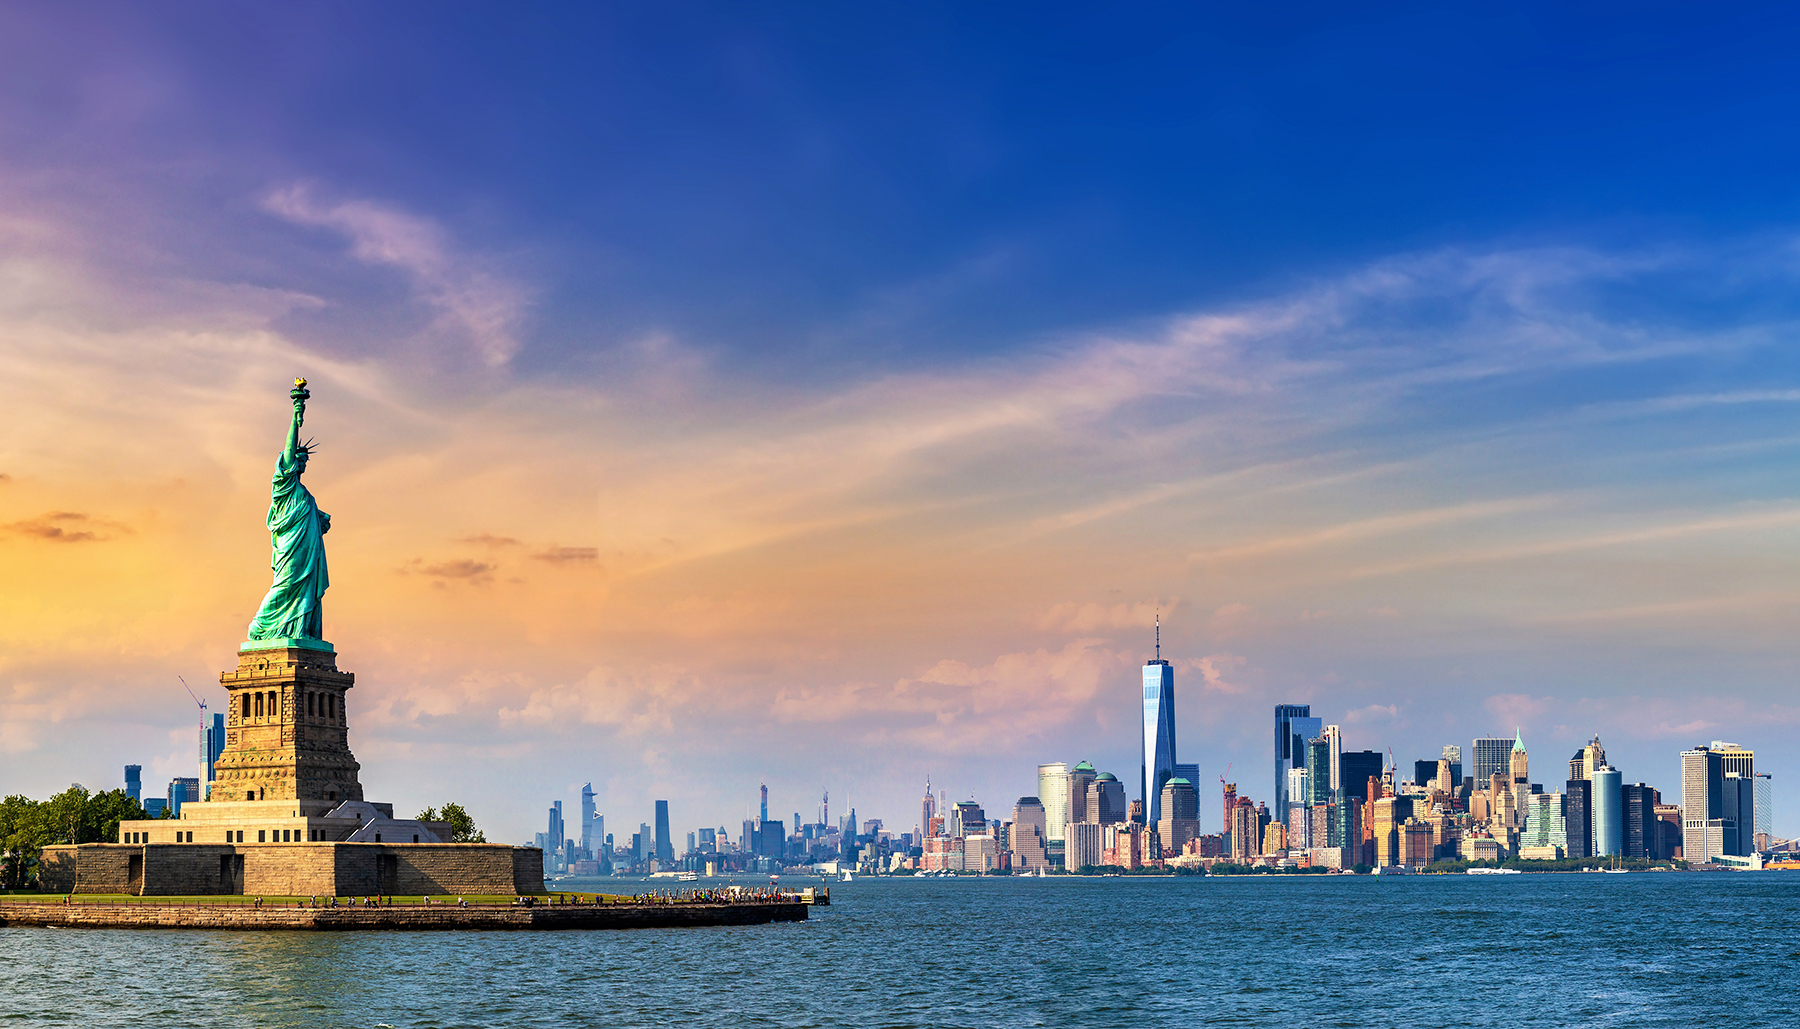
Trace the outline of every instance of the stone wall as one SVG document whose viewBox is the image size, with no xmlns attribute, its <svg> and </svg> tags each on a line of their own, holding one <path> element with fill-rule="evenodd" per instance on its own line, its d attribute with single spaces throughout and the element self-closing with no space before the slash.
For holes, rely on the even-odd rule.
<svg viewBox="0 0 1800 1029">
<path fill-rule="evenodd" d="M 47 892 L 157 896 L 262 895 L 266 896 L 475 895 L 542 893 L 542 851 L 501 844 L 416 844 L 298 843 L 294 844 L 92 844 L 46 847 L 42 856 L 41 879 Z"/>
<path fill-rule="evenodd" d="M 224 902 L 170 903 L 0 903 L 0 928 L 34 926 L 78 928 L 199 928 L 259 930 L 391 930 L 608 929 L 748 925 L 807 920 L 807 907 L 800 902 L 657 905 L 477 905 L 465 908 L 452 905 L 337 908 L 254 906 L 246 900 Z"/>
</svg>

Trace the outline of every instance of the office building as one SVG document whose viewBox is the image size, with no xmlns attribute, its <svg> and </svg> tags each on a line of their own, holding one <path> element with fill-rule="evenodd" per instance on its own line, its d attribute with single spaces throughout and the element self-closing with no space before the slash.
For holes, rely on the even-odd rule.
<svg viewBox="0 0 1800 1029">
<path fill-rule="evenodd" d="M 1049 861 L 1046 846 L 1047 825 L 1044 808 L 1039 797 L 1019 797 L 1015 806 L 1009 842 L 1013 868 L 1023 871 L 1034 871 L 1048 867 Z"/>
<path fill-rule="evenodd" d="M 1321 736 L 1308 739 L 1303 745 L 1296 736 L 1295 744 L 1301 747 L 1298 764 L 1307 772 L 1307 792 L 1297 797 L 1290 792 L 1288 798 L 1289 804 L 1298 803 L 1309 806 L 1325 803 L 1333 797 L 1330 784 L 1331 754 L 1331 740 Z"/>
<path fill-rule="evenodd" d="M 1435 855 L 1435 840 L 1433 827 L 1416 819 L 1408 819 L 1396 832 L 1399 849 L 1396 863 L 1405 865 L 1411 868 L 1419 868 L 1431 864 Z"/>
<path fill-rule="evenodd" d="M 1753 779 L 1755 774 L 1754 761 L 1754 752 L 1735 744 L 1722 741 L 1713 741 L 1708 748 L 1720 756 L 1722 776 L 1735 774 L 1744 779 Z"/>
<path fill-rule="evenodd" d="M 1510 756 L 1514 741 L 1496 737 L 1474 739 L 1472 743 L 1473 766 L 1472 774 L 1477 788 L 1488 788 L 1492 774 L 1500 774 L 1506 782 L 1511 782 Z"/>
<path fill-rule="evenodd" d="M 656 800 L 655 805 L 655 827 L 656 857 L 659 862 L 672 864 L 674 859 L 669 813 L 668 800 Z"/>
<path fill-rule="evenodd" d="M 1202 781 L 1197 763 L 1177 763 L 1174 767 L 1174 776 L 1186 779 L 1198 789 Z"/>
<path fill-rule="evenodd" d="M 1160 806 L 1164 817 L 1157 823 L 1160 844 L 1165 854 L 1180 854 L 1188 841 L 1198 836 L 1198 794 L 1193 784 L 1182 778 L 1174 777 L 1165 784 Z"/>
<path fill-rule="evenodd" d="M 977 802 L 972 800 L 955 803 L 950 810 L 949 834 L 953 836 L 965 836 L 986 832 L 988 827 L 984 811 Z"/>
<path fill-rule="evenodd" d="M 203 719 L 199 735 L 200 755 L 199 780 L 206 796 L 210 797 L 212 785 L 216 778 L 216 764 L 225 747 L 226 741 L 226 719 L 224 714 L 214 714 L 208 719 Z"/>
<path fill-rule="evenodd" d="M 1621 787 L 1623 839 L 1621 854 L 1626 858 L 1651 859 L 1656 857 L 1658 824 L 1655 809 L 1660 798 L 1657 791 L 1640 782 Z"/>
<path fill-rule="evenodd" d="M 1326 741 L 1330 758 L 1329 771 L 1329 779 L 1325 785 L 1328 793 L 1343 789 L 1343 783 L 1341 763 L 1342 747 L 1342 736 L 1340 727 L 1336 725 L 1326 725 L 1321 735 Z"/>
<path fill-rule="evenodd" d="M 1124 786 L 1110 773 L 1100 773 L 1089 787 L 1089 796 L 1086 808 L 1089 820 L 1101 824 L 1114 824 L 1127 820 L 1128 810 Z"/>
<path fill-rule="evenodd" d="M 1094 766 L 1084 759 L 1070 771 L 1067 791 L 1069 810 L 1066 819 L 1067 823 L 1094 821 L 1086 811 L 1089 788 L 1097 776 Z"/>
<path fill-rule="evenodd" d="M 1226 854 L 1230 854 L 1231 841 L 1230 836 L 1237 806 L 1236 783 L 1224 783 L 1222 787 L 1222 848 Z"/>
<path fill-rule="evenodd" d="M 148 819 L 159 819 L 167 809 L 167 800 L 163 798 L 148 798 L 143 801 L 142 805 Z"/>
<path fill-rule="evenodd" d="M 1622 775 L 1619 771 L 1607 765 L 1594 769 L 1592 781 L 1593 789 L 1592 797 L 1594 852 L 1595 857 L 1622 856 L 1623 841 Z"/>
<path fill-rule="evenodd" d="M 1754 773 L 1753 785 L 1754 799 L 1754 816 L 1753 849 L 1760 852 L 1769 849 L 1774 835 L 1772 825 L 1772 779 L 1769 773 Z"/>
<path fill-rule="evenodd" d="M 1383 773 L 1384 762 L 1383 755 L 1376 751 L 1343 752 L 1339 757 L 1340 771 L 1340 787 L 1346 796 L 1365 802 L 1372 799 L 1368 791 L 1368 783 L 1371 778 L 1379 781 Z"/>
<path fill-rule="evenodd" d="M 1682 787 L 1682 856 L 1691 866 L 1711 863 L 1713 857 L 1727 853 L 1724 848 L 1722 816 L 1723 772 L 1721 754 L 1706 747 L 1697 747 L 1681 753 Z"/>
<path fill-rule="evenodd" d="M 1442 748 L 1441 756 L 1442 760 L 1448 762 L 1451 779 L 1447 789 L 1452 790 L 1461 788 L 1463 777 L 1462 748 L 1456 745 L 1447 745 Z"/>
<path fill-rule="evenodd" d="M 1514 744 L 1509 754 L 1509 767 L 1512 781 L 1515 785 L 1515 793 L 1519 793 L 1517 784 L 1522 783 L 1529 784 L 1529 763 L 1527 750 L 1522 741 L 1522 730 L 1516 734 Z"/>
<path fill-rule="evenodd" d="M 1228 824 L 1231 828 L 1229 857 L 1234 861 L 1240 862 L 1259 855 L 1262 839 L 1262 827 L 1256 808 L 1248 797 L 1237 799 Z"/>
<path fill-rule="evenodd" d="M 1571 757 L 1569 767 L 1569 780 L 1590 781 L 1597 769 L 1607 764 L 1605 753 L 1597 734 L 1582 748 Z"/>
<path fill-rule="evenodd" d="M 1160 796 L 1164 783 L 1173 776 L 1176 756 L 1174 677 L 1172 666 L 1159 657 L 1143 667 L 1143 743 L 1140 791 L 1145 803 L 1149 823 L 1154 824 L 1161 819 Z"/>
<path fill-rule="evenodd" d="M 1439 762 L 1435 760 L 1414 760 L 1413 781 L 1415 785 L 1421 788 L 1426 788 L 1436 781 Z"/>
<path fill-rule="evenodd" d="M 142 803 L 141 774 L 141 765 L 136 765 L 124 765 L 126 795 L 133 801 Z"/>
<path fill-rule="evenodd" d="M 200 791 L 200 780 L 196 777 L 180 777 L 170 780 L 167 793 L 167 808 L 173 817 L 179 817 L 184 803 L 191 802 L 197 803 L 201 800 Z"/>
<path fill-rule="evenodd" d="M 1724 838 L 1724 854 L 1742 856 L 1750 854 L 1754 848 L 1755 821 L 1754 804 L 1754 780 L 1746 778 L 1735 772 L 1727 772 L 1722 780 L 1719 817 L 1728 823 Z"/>
<path fill-rule="evenodd" d="M 1585 779 L 1570 779 L 1565 786 L 1565 856 L 1569 858 L 1585 858 L 1593 856 L 1593 819 L 1592 782 Z"/>
<path fill-rule="evenodd" d="M 595 856 L 595 848 L 604 833 L 596 835 L 596 795 L 590 782 L 583 786 L 581 793 L 581 826 L 580 849 L 591 858 Z"/>
<path fill-rule="evenodd" d="M 1038 765 L 1038 796 L 1045 812 L 1047 840 L 1060 843 L 1066 839 L 1065 828 L 1069 806 L 1067 793 L 1069 772 L 1068 766 L 1063 761 Z"/>
<path fill-rule="evenodd" d="M 1103 844 L 1103 827 L 1097 822 L 1070 823 L 1068 831 L 1065 866 L 1072 871 L 1104 864 L 1102 856 Z"/>
<path fill-rule="evenodd" d="M 1565 796 L 1555 793 L 1530 795 L 1526 800 L 1525 826 L 1519 839 L 1520 856 L 1532 859 L 1555 859 L 1566 856 L 1570 834 L 1567 826 Z"/>
<path fill-rule="evenodd" d="M 1306 765 L 1305 742 L 1322 735 L 1322 720 L 1310 717 L 1310 705 L 1283 704 L 1274 706 L 1274 732 L 1273 749 L 1274 771 L 1274 802 L 1277 810 L 1285 811 L 1290 801 L 1287 792 L 1286 775 L 1291 768 Z"/>
<path fill-rule="evenodd" d="M 554 852 L 560 854 L 565 837 L 561 801 L 555 801 L 548 810 L 547 829 L 546 837 L 547 841 L 547 852 Z"/>
</svg>

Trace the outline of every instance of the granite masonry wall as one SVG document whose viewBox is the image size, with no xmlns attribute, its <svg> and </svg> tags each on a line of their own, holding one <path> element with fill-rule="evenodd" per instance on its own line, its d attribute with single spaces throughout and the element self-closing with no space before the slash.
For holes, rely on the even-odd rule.
<svg viewBox="0 0 1800 1029">
<path fill-rule="evenodd" d="M 46 892 L 159 896 L 250 895 L 292 896 L 334 896 L 446 894 L 511 894 L 543 892 L 542 851 L 500 844 L 374 844 L 333 842 L 281 844 L 90 844 L 44 848 L 41 878 Z"/>
<path fill-rule="evenodd" d="M 74 903 L 0 903 L 0 927 L 52 926 L 71 928 L 192 928 L 262 930 L 380 930 L 611 929 L 745 925 L 807 920 L 807 906 L 796 901 L 666 905 L 541 905 L 530 907 L 503 905 L 459 907 L 453 905 L 333 908 L 254 906 L 244 903 Z"/>
</svg>

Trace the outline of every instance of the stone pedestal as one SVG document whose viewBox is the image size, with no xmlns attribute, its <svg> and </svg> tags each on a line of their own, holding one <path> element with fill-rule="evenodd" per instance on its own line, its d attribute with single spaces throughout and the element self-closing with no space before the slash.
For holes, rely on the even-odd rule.
<svg viewBox="0 0 1800 1029">
<path fill-rule="evenodd" d="M 221 674 L 220 681 L 228 692 L 225 748 L 216 763 L 211 800 L 226 802 L 287 800 L 318 803 L 323 811 L 341 802 L 363 800 L 358 764 L 347 744 L 346 692 L 354 685 L 354 674 L 338 671 L 336 654 L 315 640 L 305 647 L 283 640 L 266 647 L 248 643 L 240 652 L 237 670 Z"/>
</svg>

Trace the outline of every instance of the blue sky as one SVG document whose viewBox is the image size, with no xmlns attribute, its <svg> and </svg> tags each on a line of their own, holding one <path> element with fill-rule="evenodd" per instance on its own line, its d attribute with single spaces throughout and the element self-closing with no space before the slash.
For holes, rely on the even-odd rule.
<svg viewBox="0 0 1800 1029">
<path fill-rule="evenodd" d="M 605 753 L 603 792 L 623 825 L 650 794 L 711 822 L 721 779 L 765 777 L 792 798 L 828 787 L 900 822 L 924 773 L 997 809 L 1031 788 L 1030 766 L 1086 757 L 1132 781 L 1132 669 L 1159 604 L 1179 667 L 1185 760 L 1262 768 L 1270 703 L 1308 700 L 1357 747 L 1394 747 L 1401 762 L 1521 724 L 1552 766 L 1596 730 L 1631 780 L 1674 789 L 1675 750 L 1714 737 L 1755 745 L 1777 775 L 1800 775 L 1770 728 L 1794 723 L 1795 431 L 1796 13 L 1789 7 L 1284 7 L 1275 12 L 1125 5 L 966 7 L 307 5 L 18 5 L 0 15 L 0 385 L 0 569 L 12 578 L 0 678 L 0 751 L 27 793 L 106 776 L 121 746 L 166 777 L 188 760 L 179 713 L 142 692 L 142 677 L 208 676 L 255 602 L 272 396 L 295 373 L 315 380 L 330 445 L 310 475 L 333 521 L 335 631 L 368 685 L 361 758 L 404 805 L 421 770 L 516 838 L 538 820 L 466 758 L 531 796 L 571 795 L 592 772 L 543 754 Z M 181 583 L 160 595 L 102 589 L 120 560 Z M 70 547 L 46 542 L 59 511 L 115 527 Z M 106 741 L 99 765 L 75 741 Z"/>
</svg>

